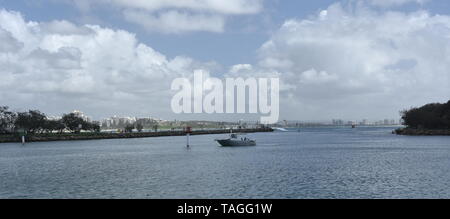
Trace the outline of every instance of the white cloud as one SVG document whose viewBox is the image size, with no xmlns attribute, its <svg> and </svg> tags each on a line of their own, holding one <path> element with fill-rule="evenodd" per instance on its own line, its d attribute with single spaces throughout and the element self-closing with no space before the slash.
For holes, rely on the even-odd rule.
<svg viewBox="0 0 450 219">
<path fill-rule="evenodd" d="M 153 15 L 144 11 L 130 10 L 124 10 L 124 17 L 127 21 L 138 24 L 150 31 L 157 32 L 168 33 L 170 34 L 175 33 L 179 33 L 197 31 L 220 32 L 224 32 L 225 23 L 225 19 L 223 16 L 213 15 L 195 14 L 191 14 L 175 11 L 171 11 L 163 12 L 157 15 Z"/>
<path fill-rule="evenodd" d="M 281 101 L 282 119 L 377 118 L 395 118 L 400 109 L 435 101 L 447 101 L 450 96 L 450 16 L 429 14 L 426 10 L 409 13 L 386 10 L 372 10 L 370 6 L 347 9 L 338 4 L 334 4 L 309 19 L 288 19 L 282 26 L 258 51 L 258 63 L 253 65 L 243 64 L 232 66 L 225 76 L 235 77 L 268 77 L 279 76 L 281 80 L 282 97 Z M 200 63 L 188 57 L 177 57 L 170 59 L 137 40 L 134 34 L 121 30 L 115 30 L 93 25 L 79 26 L 66 21 L 55 21 L 44 23 L 25 21 L 19 13 L 1 10 L 0 17 L 0 102 L 9 106 L 26 108 L 33 106 L 48 112 L 62 112 L 81 107 L 92 114 L 102 116 L 116 112 L 132 115 L 144 115 L 150 112 L 166 116 L 170 110 L 170 84 L 173 78 L 181 76 L 189 77 L 195 69 L 209 69 L 211 65 L 207 63 Z M 150 18 L 162 21 L 160 17 L 150 14 Z M 129 8 L 125 10 L 142 10 Z"/>
<path fill-rule="evenodd" d="M 240 72 L 243 71 L 249 71 L 253 70 L 253 66 L 250 64 L 239 64 L 232 66 L 230 69 L 230 73 L 231 73 L 235 74 Z"/>
<path fill-rule="evenodd" d="M 55 21 L 47 23 L 28 22 L 18 13 L 4 10 L 0 10 L 0 77 L 0 103 L 14 107 L 26 109 L 34 107 L 50 113 L 66 112 L 73 109 L 82 108 L 96 115 L 107 115 L 116 112 L 145 115 L 151 112 L 161 115 L 166 115 L 170 113 L 170 83 L 173 78 L 191 74 L 194 69 L 203 68 L 207 69 L 208 64 L 199 63 L 187 57 L 178 57 L 170 59 L 146 45 L 138 42 L 134 34 L 121 30 L 114 30 L 91 25 L 78 26 L 66 21 Z"/>
<path fill-rule="evenodd" d="M 0 29 L 0 42 L 2 42 L 0 45 L 0 52 L 15 52 L 19 50 L 23 45 L 14 38 L 11 33 L 1 28 Z"/>
<path fill-rule="evenodd" d="M 366 7 L 347 10 L 339 4 L 334 4 L 325 11 L 318 13 L 316 17 L 305 20 L 289 20 L 259 49 L 260 67 L 280 72 L 285 85 L 291 88 L 285 95 L 284 104 L 291 107 L 290 111 L 285 113 L 291 115 L 299 115 L 303 118 L 364 118 L 364 116 L 378 118 L 384 116 L 397 117 L 400 109 L 435 101 L 447 101 L 450 97 L 450 28 L 450 16 L 432 15 L 424 10 L 410 13 L 390 11 L 377 12 Z"/>
<path fill-rule="evenodd" d="M 259 13 L 263 7 L 263 0 L 181 0 L 153 0 L 149 1 L 145 0 L 135 0 L 131 1 L 125 0 L 100 0 L 95 2 L 84 0 L 69 0 L 81 10 L 85 12 L 92 8 L 94 4 L 98 4 L 102 6 L 108 5 L 121 11 L 126 21 L 140 25 L 148 31 L 154 32 L 171 33 L 180 33 L 197 31 L 218 32 L 223 32 L 224 30 L 227 18 L 231 16 L 247 15 Z"/>
<path fill-rule="evenodd" d="M 219 0 L 154 0 L 150 1 L 146 0 L 135 0 L 131 1 L 127 0 L 103 0 L 106 2 L 114 4 L 123 7 L 128 8 L 143 9 L 149 11 L 156 11 L 166 9 L 170 9 L 174 8 L 179 9 L 186 9 L 194 11 L 199 11 L 214 12 L 222 14 L 251 14 L 258 13 L 262 8 L 262 0 L 225 0 L 227 1 Z"/>
</svg>

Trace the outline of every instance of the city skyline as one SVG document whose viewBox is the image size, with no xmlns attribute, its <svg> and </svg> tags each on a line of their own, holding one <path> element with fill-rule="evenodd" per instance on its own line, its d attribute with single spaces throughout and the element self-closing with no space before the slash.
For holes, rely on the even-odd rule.
<svg viewBox="0 0 450 219">
<path fill-rule="evenodd" d="M 99 122 L 102 128 L 108 128 L 115 125 L 118 126 L 133 125 L 140 121 L 161 123 L 172 122 L 222 122 L 233 123 L 237 124 L 240 123 L 259 124 L 259 121 L 251 120 L 243 120 L 243 119 L 235 121 L 229 120 L 230 121 L 210 120 L 168 120 L 161 118 L 151 117 L 153 116 L 139 117 L 130 115 L 126 116 L 121 116 L 115 115 L 98 119 L 94 119 L 88 115 L 81 111 L 77 110 L 70 112 L 75 114 L 84 120 L 88 122 Z M 319 120 L 281 120 L 273 125 L 279 125 L 292 126 L 295 124 L 311 124 L 332 125 L 339 126 L 360 125 L 364 126 L 393 125 L 401 125 L 402 122 L 401 119 L 385 118 L 386 119 L 371 120 L 365 119 L 349 120 L 341 119 Z M 58 120 L 62 118 L 63 114 L 59 116 L 51 115 L 47 115 L 47 118 L 51 120 Z"/>
<path fill-rule="evenodd" d="M 346 126 L 354 124 L 359 125 L 401 125 L 401 119 L 386 118 L 384 119 L 379 119 L 371 120 L 365 119 L 349 120 L 341 119 L 319 120 L 280 120 L 277 124 L 287 124 L 291 125 L 297 123 L 314 123 L 326 125 Z M 155 122 L 188 122 L 192 121 L 201 122 L 198 120 L 167 120 L 163 118 L 158 118 L 150 116 L 144 117 L 140 117 L 129 115 L 123 115 L 121 116 L 117 115 L 109 116 L 98 119 L 94 119 L 88 115 L 81 111 L 77 110 L 70 112 L 75 114 L 84 120 L 90 122 L 94 121 L 99 122 L 102 124 L 107 123 L 114 124 L 118 125 L 120 123 L 124 125 L 131 124 L 135 124 L 139 120 L 151 120 Z M 248 123 L 251 122 L 256 124 L 260 122 L 253 120 L 245 120 L 241 119 L 236 121 L 218 121 L 210 120 L 212 121 L 202 120 L 205 122 L 228 122 L 235 123 L 244 122 Z M 63 114 L 59 116 L 51 115 L 47 115 L 47 119 L 57 120 L 62 118 Z"/>
</svg>

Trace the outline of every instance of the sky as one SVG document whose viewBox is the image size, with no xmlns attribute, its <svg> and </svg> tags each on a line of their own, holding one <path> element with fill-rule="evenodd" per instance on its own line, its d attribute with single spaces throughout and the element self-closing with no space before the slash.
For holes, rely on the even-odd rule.
<svg viewBox="0 0 450 219">
<path fill-rule="evenodd" d="M 398 119 L 400 110 L 433 102 L 447 102 L 450 98 L 450 2 L 446 0 L 319 0 L 315 1 L 267 0 L 133 0 L 32 0 L 0 0 L 0 105 L 7 105 L 15 110 L 38 109 L 50 115 L 57 115 L 77 109 L 97 119 L 114 115 L 143 117 L 150 116 L 168 119 L 196 119 L 215 120 L 258 119 L 257 115 L 180 115 L 172 113 L 170 102 L 174 92 L 170 90 L 172 79 L 179 77 L 191 77 L 194 71 L 200 69 L 215 77 L 257 77 L 278 76 L 281 82 L 280 105 L 281 110 L 280 119 L 314 121 L 335 119 L 358 120 Z"/>
</svg>

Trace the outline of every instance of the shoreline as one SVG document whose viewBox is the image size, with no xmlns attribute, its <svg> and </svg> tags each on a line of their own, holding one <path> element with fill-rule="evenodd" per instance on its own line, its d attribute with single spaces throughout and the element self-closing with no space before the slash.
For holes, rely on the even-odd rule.
<svg viewBox="0 0 450 219">
<path fill-rule="evenodd" d="M 140 138 L 163 137 L 181 136 L 185 136 L 187 132 L 181 131 L 163 131 L 159 132 L 153 132 L 131 133 L 93 133 L 85 134 L 87 133 L 77 134 L 60 134 L 62 135 L 54 134 L 51 135 L 45 134 L 30 136 L 26 136 L 26 142 L 40 142 L 63 141 L 90 140 L 117 139 Z M 224 134 L 228 134 L 232 130 L 199 130 L 191 132 L 190 135 L 205 135 Z M 255 129 L 239 129 L 233 130 L 233 132 L 244 133 L 252 133 L 269 132 L 273 132 L 274 130 L 270 128 L 259 128 Z M 21 136 L 0 136 L 0 143 L 21 143 Z"/>
<path fill-rule="evenodd" d="M 393 133 L 398 135 L 413 136 L 450 136 L 450 130 L 440 130 L 422 129 L 403 128 L 393 131 L 395 132 Z"/>
</svg>

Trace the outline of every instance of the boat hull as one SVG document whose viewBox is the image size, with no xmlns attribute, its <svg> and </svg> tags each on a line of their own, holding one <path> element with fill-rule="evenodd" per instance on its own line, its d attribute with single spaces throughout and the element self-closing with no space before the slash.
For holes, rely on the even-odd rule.
<svg viewBox="0 0 450 219">
<path fill-rule="evenodd" d="M 256 146 L 256 142 L 254 141 L 243 141 L 237 140 L 228 139 L 224 140 L 215 140 L 223 147 L 228 147 L 245 146 Z"/>
</svg>

